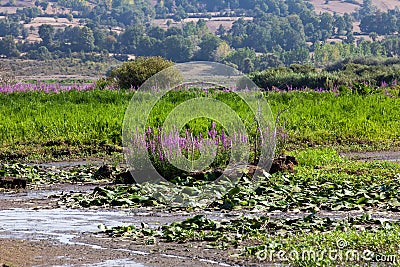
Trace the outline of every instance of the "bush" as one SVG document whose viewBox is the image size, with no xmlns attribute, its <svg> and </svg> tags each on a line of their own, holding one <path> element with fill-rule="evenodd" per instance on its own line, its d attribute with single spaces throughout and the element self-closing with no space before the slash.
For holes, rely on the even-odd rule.
<svg viewBox="0 0 400 267">
<path fill-rule="evenodd" d="M 122 65 L 115 68 L 111 71 L 108 77 L 110 79 L 115 79 L 119 87 L 123 89 L 128 89 L 132 87 L 137 88 L 141 86 L 145 81 L 162 70 L 173 66 L 173 62 L 167 60 L 160 57 L 140 57 L 133 61 L 125 62 Z"/>
</svg>

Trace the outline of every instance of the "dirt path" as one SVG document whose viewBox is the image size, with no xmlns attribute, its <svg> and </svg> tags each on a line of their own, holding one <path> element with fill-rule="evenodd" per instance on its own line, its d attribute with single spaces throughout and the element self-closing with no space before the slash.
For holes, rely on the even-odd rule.
<svg viewBox="0 0 400 267">
<path fill-rule="evenodd" d="M 351 159 L 355 160 L 366 161 L 370 161 L 377 160 L 384 161 L 399 162 L 400 164 L 400 151 L 373 151 L 371 152 L 356 152 L 342 153 L 341 156 Z"/>
</svg>

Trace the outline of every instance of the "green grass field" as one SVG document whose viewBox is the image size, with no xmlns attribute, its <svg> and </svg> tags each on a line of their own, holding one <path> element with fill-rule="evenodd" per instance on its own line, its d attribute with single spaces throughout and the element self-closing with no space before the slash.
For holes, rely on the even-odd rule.
<svg viewBox="0 0 400 267">
<path fill-rule="evenodd" d="M 112 151 L 114 146 L 121 147 L 121 131 L 125 111 L 134 93 L 122 91 L 95 90 L 84 92 L 71 91 L 56 94 L 39 92 L 0 94 L 0 133 L 1 155 L 12 153 L 17 156 L 41 157 L 49 151 L 56 155 L 58 150 L 70 148 L 70 154 L 106 152 L 102 147 Z M 349 94 L 336 96 L 333 92 L 273 92 L 264 94 L 275 116 L 280 110 L 285 110 L 281 116 L 279 124 L 283 129 L 278 133 L 282 142 L 281 148 L 292 150 L 297 148 L 322 145 L 335 147 L 342 150 L 398 149 L 400 141 L 400 98 L 388 96 L 381 92 L 368 95 Z M 174 93 L 161 101 L 151 120 L 155 123 L 164 120 L 168 112 L 185 100 L 195 97 L 196 93 Z M 237 103 L 237 98 L 219 93 L 212 96 L 234 107 Z M 203 121 L 204 125 L 194 124 L 199 129 L 208 129 L 207 120 Z M 236 110 L 245 117 L 246 110 Z"/>
</svg>

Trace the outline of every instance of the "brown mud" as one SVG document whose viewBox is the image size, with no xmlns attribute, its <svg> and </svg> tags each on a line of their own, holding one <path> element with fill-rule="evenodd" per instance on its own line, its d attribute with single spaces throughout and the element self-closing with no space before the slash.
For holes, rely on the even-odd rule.
<svg viewBox="0 0 400 267">
<path fill-rule="evenodd" d="M 27 185 L 27 189 L 9 189 L 5 191 L 0 191 L 0 266 L 151 266 L 263 266 L 261 262 L 257 262 L 254 258 L 245 258 L 237 256 L 242 252 L 234 248 L 220 249 L 210 248 L 206 242 L 168 243 L 155 239 L 154 244 L 148 245 L 146 240 L 134 240 L 126 238 L 111 238 L 99 232 L 98 225 L 115 226 L 125 224 L 133 224 L 139 226 L 143 223 L 156 228 L 163 224 L 167 224 L 176 221 L 181 221 L 200 213 L 192 212 L 170 212 L 147 208 L 135 209 L 101 209 L 67 209 L 60 207 L 57 195 L 72 192 L 90 192 L 97 186 L 102 186 L 108 183 L 62 183 L 38 186 Z M 265 213 L 246 211 L 221 212 L 217 211 L 200 212 L 212 220 L 222 220 L 245 215 L 250 216 L 267 216 L 281 218 L 299 218 L 310 214 L 299 212 L 277 212 Z M 342 155 L 347 158 L 366 161 L 380 160 L 400 162 L 400 152 L 386 152 L 347 153 Z M 339 219 L 362 215 L 363 211 L 342 212 L 334 212 L 320 211 L 314 215 Z M 400 220 L 400 215 L 383 212 L 371 212 L 371 217 L 392 220 Z M 85 161 L 57 162 L 43 163 L 48 166 L 67 167 L 86 164 Z M 100 160 L 89 163 L 100 166 L 104 163 Z M 111 170 L 104 170 L 99 174 L 107 176 Z"/>
</svg>

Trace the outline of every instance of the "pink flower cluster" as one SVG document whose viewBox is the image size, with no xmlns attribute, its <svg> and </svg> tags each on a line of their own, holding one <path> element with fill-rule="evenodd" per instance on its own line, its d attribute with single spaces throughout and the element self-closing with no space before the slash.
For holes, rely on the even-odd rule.
<svg viewBox="0 0 400 267">
<path fill-rule="evenodd" d="M 138 129 L 131 135 L 129 148 L 130 147 L 131 151 L 147 151 L 150 156 L 154 160 L 164 162 L 168 161 L 168 159 L 178 158 L 183 155 L 190 160 L 196 159 L 199 154 L 205 153 L 211 156 L 215 157 L 216 148 L 218 148 L 218 153 L 224 154 L 229 152 L 233 145 L 237 142 L 244 144 L 248 144 L 249 141 L 246 133 L 233 133 L 229 137 L 225 132 L 223 128 L 220 132 L 217 129 L 215 122 L 213 122 L 210 129 L 205 137 L 202 133 L 195 135 L 187 129 L 186 129 L 182 135 L 179 130 L 175 129 L 170 131 L 166 131 L 160 128 L 154 129 L 150 127 L 147 128 L 144 134 L 139 133 Z"/>
<path fill-rule="evenodd" d="M 76 83 L 69 85 L 58 83 L 47 83 L 39 81 L 35 83 L 25 83 L 21 82 L 10 84 L 0 84 L 0 93 L 5 93 L 28 92 L 38 92 L 53 93 L 57 93 L 69 91 L 73 90 L 80 91 L 86 91 L 95 89 L 96 85 L 96 82 L 90 84 L 84 83 Z M 111 90 L 113 88 L 108 88 Z"/>
</svg>

